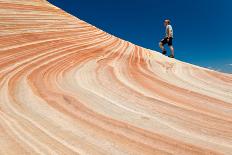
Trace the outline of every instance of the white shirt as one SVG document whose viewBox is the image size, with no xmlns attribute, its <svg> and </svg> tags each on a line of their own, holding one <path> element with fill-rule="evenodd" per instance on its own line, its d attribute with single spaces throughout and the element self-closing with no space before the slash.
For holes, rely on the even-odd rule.
<svg viewBox="0 0 232 155">
<path fill-rule="evenodd" d="M 173 30 L 171 25 L 167 25 L 166 28 L 166 37 L 168 37 L 168 32 L 168 30 L 170 34 L 169 35 L 169 36 L 173 38 Z"/>
</svg>

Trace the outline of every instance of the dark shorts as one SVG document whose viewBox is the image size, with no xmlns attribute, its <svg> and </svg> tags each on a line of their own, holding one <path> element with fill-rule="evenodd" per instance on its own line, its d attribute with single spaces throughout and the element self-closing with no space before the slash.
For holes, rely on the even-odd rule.
<svg viewBox="0 0 232 155">
<path fill-rule="evenodd" d="M 173 38 L 171 37 L 170 37 L 168 42 L 167 38 L 168 39 L 166 36 L 165 38 L 161 40 L 162 45 L 168 44 L 168 46 L 172 46 L 172 42 Z"/>
</svg>

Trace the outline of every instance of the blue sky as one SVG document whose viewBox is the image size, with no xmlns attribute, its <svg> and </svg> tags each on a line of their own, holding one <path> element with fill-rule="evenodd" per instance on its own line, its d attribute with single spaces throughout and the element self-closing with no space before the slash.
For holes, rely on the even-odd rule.
<svg viewBox="0 0 232 155">
<path fill-rule="evenodd" d="M 50 2 L 77 17 L 105 31 L 123 39 L 144 47 L 158 51 L 160 51 L 158 43 L 164 35 L 163 20 L 167 18 L 171 19 L 174 32 L 174 46 L 176 59 L 201 66 L 206 67 L 223 72 L 232 73 L 232 13 L 231 8 L 232 4 L 232 0 L 149 0 L 47 0 Z"/>
</svg>

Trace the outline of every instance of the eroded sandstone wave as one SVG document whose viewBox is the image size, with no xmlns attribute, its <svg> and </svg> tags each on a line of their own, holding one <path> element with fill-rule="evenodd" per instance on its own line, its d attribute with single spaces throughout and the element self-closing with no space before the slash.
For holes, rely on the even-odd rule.
<svg viewBox="0 0 232 155">
<path fill-rule="evenodd" d="M 118 154 L 176 154 L 180 155 L 195 154 L 231 154 L 232 150 L 232 75 L 213 71 L 165 57 L 159 53 L 145 49 L 106 33 L 87 23 L 72 16 L 43 0 L 0 0 L 0 148 L 0 154 Z"/>
</svg>

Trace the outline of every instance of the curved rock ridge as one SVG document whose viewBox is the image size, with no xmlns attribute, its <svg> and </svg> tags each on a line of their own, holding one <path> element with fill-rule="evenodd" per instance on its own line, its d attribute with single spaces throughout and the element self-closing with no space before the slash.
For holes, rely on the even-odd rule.
<svg viewBox="0 0 232 155">
<path fill-rule="evenodd" d="M 232 75 L 217 72 L 182 62 L 174 59 L 170 59 L 157 52 L 140 47 L 109 34 L 67 13 L 43 0 L 0 0 L 0 154 L 15 154 L 19 155 L 28 154 L 59 154 L 63 155 L 74 154 L 131 154 L 135 155 L 148 154 L 152 155 L 171 154 L 183 155 L 216 154 L 231 154 L 232 150 Z"/>
</svg>

